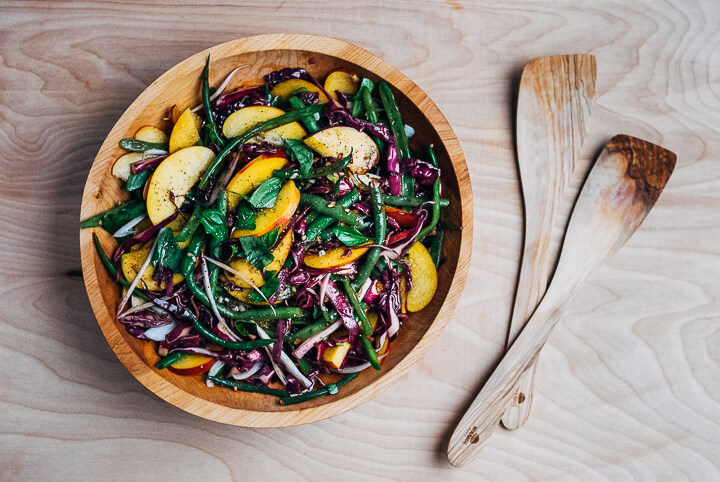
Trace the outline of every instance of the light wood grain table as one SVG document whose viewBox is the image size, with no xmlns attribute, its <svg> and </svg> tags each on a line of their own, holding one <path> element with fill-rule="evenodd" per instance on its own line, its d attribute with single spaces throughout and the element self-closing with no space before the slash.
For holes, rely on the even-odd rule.
<svg viewBox="0 0 720 482">
<path fill-rule="evenodd" d="M 197 480 L 344 479 L 461 480 L 570 479 L 719 480 L 720 474 L 720 4 L 717 0 L 515 1 L 238 2 L 238 6 L 134 2 L 11 2 L 0 2 L 0 444 L 0 480 Z M 168 68 L 201 49 L 239 37 L 272 32 L 314 33 L 344 39 L 370 50 L 405 72 L 434 99 L 456 130 L 469 163 L 475 197 L 475 239 L 470 279 L 456 315 L 433 349 L 407 377 L 373 401 L 334 419 L 289 429 L 249 430 L 206 421 L 170 406 L 147 391 L 117 361 L 95 324 L 80 276 L 77 226 L 82 186 L 97 149 L 119 115 L 144 88 Z M 529 422 L 520 432 L 498 431 L 476 462 L 462 470 L 449 467 L 444 456 L 449 433 L 503 352 L 521 247 L 522 210 L 512 139 L 513 103 L 520 69 L 533 56 L 577 52 L 593 53 L 598 59 L 598 96 L 583 153 L 584 167 L 609 137 L 622 131 L 663 145 L 678 154 L 678 167 L 658 204 L 637 234 L 580 292 L 543 353 L 538 370 L 535 406 Z"/>
</svg>

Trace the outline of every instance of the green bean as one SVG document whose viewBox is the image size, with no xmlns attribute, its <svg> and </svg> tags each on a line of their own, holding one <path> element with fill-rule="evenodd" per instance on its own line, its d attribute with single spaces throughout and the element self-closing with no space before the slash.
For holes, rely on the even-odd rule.
<svg viewBox="0 0 720 482">
<path fill-rule="evenodd" d="M 382 200 L 384 204 L 403 207 L 415 207 L 427 202 L 431 202 L 432 199 L 417 197 L 394 196 L 385 194 L 382 195 Z M 443 208 L 449 206 L 449 200 L 446 198 L 438 198 L 438 205 Z"/>
<path fill-rule="evenodd" d="M 319 131 L 319 127 L 313 115 L 310 115 L 303 118 L 302 121 L 306 128 L 309 133 L 313 134 Z M 288 100 L 293 109 L 298 110 L 304 108 L 304 105 L 300 99 L 292 95 Z"/>
<path fill-rule="evenodd" d="M 362 343 L 367 355 L 369 362 L 374 369 L 380 371 L 381 369 L 380 363 L 374 348 L 368 337 L 365 333 L 360 333 L 359 335 Z"/>
<path fill-rule="evenodd" d="M 429 252 L 434 263 L 436 267 L 439 267 L 441 253 L 442 249 L 442 245 L 444 236 L 444 230 L 440 229 L 436 233 L 432 240 Z M 441 214 L 441 220 L 442 218 L 442 212 Z"/>
<path fill-rule="evenodd" d="M 283 179 L 309 179 L 323 177 L 343 171 L 350 163 L 352 159 L 351 155 L 325 166 L 310 168 L 307 175 L 303 175 L 299 169 L 286 169 L 276 170 L 273 172 L 273 176 Z"/>
<path fill-rule="evenodd" d="M 362 218 L 357 214 L 350 212 L 346 212 L 344 207 L 337 204 L 329 206 L 327 200 L 317 195 L 303 193 L 301 194 L 300 203 L 311 206 L 311 207 L 322 214 L 333 218 L 338 221 L 359 228 L 363 226 Z"/>
<path fill-rule="evenodd" d="M 324 329 L 328 326 L 328 321 L 323 320 L 307 326 L 299 330 L 292 335 L 286 338 L 287 343 L 292 343 L 299 339 L 306 339 L 318 333 Z"/>
<path fill-rule="evenodd" d="M 368 338 L 373 333 L 373 329 L 365 311 L 357 297 L 355 291 L 352 287 L 348 277 L 343 277 L 343 284 L 346 294 L 349 299 L 354 310 L 360 320 L 361 331 L 360 336 L 363 345 L 367 354 L 369 362 L 375 370 L 380 370 L 380 365 L 374 348 Z"/>
<path fill-rule="evenodd" d="M 401 195 L 408 197 L 415 197 L 415 180 L 408 174 L 401 174 Z"/>
<path fill-rule="evenodd" d="M 390 127 L 395 139 L 398 152 L 401 158 L 410 158 L 411 156 L 409 149 L 408 142 L 403 123 L 393 94 L 390 88 L 386 82 L 381 82 L 378 87 L 381 100 L 389 121 Z"/>
<path fill-rule="evenodd" d="M 329 384 L 323 388 L 315 391 L 295 396 L 286 396 L 281 398 L 281 400 L 284 405 L 288 405 L 301 403 L 323 396 L 337 394 L 340 388 L 353 380 L 359 376 L 359 373 L 355 373 L 344 376 L 339 382 Z"/>
<path fill-rule="evenodd" d="M 277 396 L 280 397 L 287 396 L 287 392 L 285 390 L 275 389 L 263 386 L 252 385 L 247 383 L 242 383 L 224 379 L 213 376 L 208 376 L 208 379 L 221 386 L 230 388 L 236 391 L 240 391 L 258 393 Z"/>
<path fill-rule="evenodd" d="M 185 357 L 187 353 L 181 352 L 176 352 L 162 358 L 155 364 L 155 369 L 161 370 L 166 368 L 177 361 Z"/>
<path fill-rule="evenodd" d="M 143 141 L 137 139 L 131 138 L 124 138 L 119 141 L 119 146 L 124 149 L 134 152 L 144 152 L 151 149 L 165 150 L 166 152 L 168 149 L 168 144 L 164 143 L 154 143 Z"/>
<path fill-rule="evenodd" d="M 222 347 L 232 350 L 246 351 L 267 346 L 276 341 L 275 339 L 259 339 L 243 342 L 228 341 L 216 335 L 198 320 L 193 314 L 186 310 L 185 315 L 190 317 L 197 332 L 206 339 L 211 342 Z"/>
<path fill-rule="evenodd" d="M 377 112 L 371 96 L 371 93 L 369 89 L 363 86 L 362 91 L 362 100 L 364 107 L 365 111 L 366 119 L 373 124 L 377 124 L 379 120 Z"/>
<path fill-rule="evenodd" d="M 185 256 L 181 263 L 180 271 L 183 275 L 186 281 L 192 278 L 197 257 L 200 253 L 205 243 L 205 234 L 201 231 L 196 231 L 193 236 L 187 248 Z"/>
<path fill-rule="evenodd" d="M 367 336 L 371 336 L 373 332 L 372 327 L 366 313 L 361 304 L 354 290 L 348 277 L 342 277 L 342 283 L 347 296 L 361 323 L 362 332 Z"/>
<path fill-rule="evenodd" d="M 186 241 L 192 237 L 199 226 L 201 220 L 203 209 L 201 204 L 197 203 L 191 216 L 186 224 L 176 238 L 176 242 L 181 243 Z"/>
<path fill-rule="evenodd" d="M 368 89 L 363 85 L 362 85 L 359 90 L 356 94 L 353 99 L 353 103 L 352 107 L 351 116 L 355 118 L 359 118 L 363 115 L 364 111 L 364 104 L 362 100 L 363 91 Z"/>
<path fill-rule="evenodd" d="M 311 105 L 299 110 L 289 112 L 257 125 L 251 128 L 240 135 L 229 140 L 229 142 L 213 160 L 203 175 L 198 186 L 201 190 L 206 187 L 210 179 L 214 177 L 219 171 L 225 158 L 235 149 L 259 134 L 299 120 L 309 115 L 314 115 L 322 110 L 323 105 Z"/>
<path fill-rule="evenodd" d="M 202 88 L 201 86 L 203 110 L 205 114 L 207 131 L 211 142 L 215 143 L 221 149 L 225 146 L 225 141 L 220 136 L 217 130 L 217 126 L 212 111 L 210 97 L 209 74 L 209 67 L 210 55 L 208 54 L 202 76 Z"/>
<path fill-rule="evenodd" d="M 313 240 L 324 230 L 334 224 L 335 220 L 334 218 L 326 216 L 320 216 L 313 221 L 308 223 L 305 235 L 307 240 Z M 359 200 L 359 195 L 358 190 L 354 189 L 347 193 L 338 200 L 338 204 L 343 207 L 349 208 L 349 207 Z M 315 213 L 314 211 L 311 215 Z"/>
<path fill-rule="evenodd" d="M 299 318 L 303 316 L 303 312 L 301 308 L 295 307 L 276 307 L 272 308 L 269 307 L 265 308 L 261 308 L 251 309 L 240 312 L 235 312 L 228 310 L 232 314 L 228 314 L 227 316 L 237 321 L 244 321 L 253 322 L 257 320 L 270 320 L 292 318 Z"/>
<path fill-rule="evenodd" d="M 375 243 L 379 245 L 384 245 L 386 234 L 386 219 L 384 210 L 382 204 L 382 197 L 380 191 L 376 186 L 372 186 L 370 190 L 372 204 L 374 216 L 375 232 Z M 353 286 L 358 291 L 369 277 L 378 260 L 382 250 L 380 247 L 373 247 L 368 251 L 365 263 L 356 276 Z"/>
</svg>

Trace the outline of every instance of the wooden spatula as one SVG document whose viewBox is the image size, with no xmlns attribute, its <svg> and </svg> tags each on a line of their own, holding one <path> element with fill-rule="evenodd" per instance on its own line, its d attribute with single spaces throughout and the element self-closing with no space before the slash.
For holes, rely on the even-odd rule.
<svg viewBox="0 0 720 482">
<path fill-rule="evenodd" d="M 556 214 L 586 132 L 586 126 L 594 99 L 596 78 L 596 61 L 594 55 L 580 54 L 543 57 L 532 60 L 524 68 L 519 91 L 517 115 L 517 154 L 523 194 L 525 221 L 524 246 L 514 306 L 508 334 L 507 347 L 511 345 L 545 293 L 551 270 L 550 241 Z M 521 378 L 511 402 L 502 419 L 503 425 L 509 429 L 517 429 L 525 423 L 529 415 L 533 397 L 533 387 L 536 362 Z"/>
<path fill-rule="evenodd" d="M 618 250 L 636 230 L 652 208 L 670 177 L 676 162 L 675 154 L 651 143 L 624 135 L 617 135 L 610 140 L 598 158 L 584 185 L 571 215 L 557 267 L 550 286 L 541 302 L 454 431 L 448 447 L 448 459 L 454 466 L 463 466 L 474 459 L 497 426 L 497 421 L 511 400 L 518 380 L 530 367 L 561 317 L 563 306 L 591 273 Z"/>
</svg>

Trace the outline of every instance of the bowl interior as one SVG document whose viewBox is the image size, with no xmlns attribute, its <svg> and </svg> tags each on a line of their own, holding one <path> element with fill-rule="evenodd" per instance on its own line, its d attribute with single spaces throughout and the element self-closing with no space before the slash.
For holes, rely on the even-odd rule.
<svg viewBox="0 0 720 482">
<path fill-rule="evenodd" d="M 155 343 L 133 338 L 113 317 L 121 292 L 112 281 L 95 255 L 89 230 L 81 232 L 81 247 L 87 288 L 99 323 L 111 346 L 121 360 L 138 379 L 161 397 L 191 412 L 224 422 L 247 426 L 290 425 L 327 417 L 351 408 L 376 395 L 422 356 L 451 315 L 463 285 L 469 259 L 469 238 L 472 230 L 468 207 L 471 203 L 471 194 L 461 193 L 459 181 L 469 184 L 465 162 L 454 135 L 439 111 L 421 90 L 395 69 L 366 51 L 342 42 L 326 39 L 318 45 L 306 42 L 294 49 L 286 41 L 275 45 L 271 42 L 252 44 L 233 42 L 211 49 L 211 85 L 219 85 L 233 68 L 242 65 L 249 66 L 236 74 L 228 89 L 260 84 L 265 74 L 284 67 L 303 67 L 320 80 L 333 70 L 344 69 L 375 81 L 386 80 L 392 85 L 404 122 L 416 130 L 410 141 L 411 147 L 420 154 L 427 144 L 434 144 L 443 174 L 443 196 L 450 198 L 450 207 L 445 210 L 445 223 L 464 227 L 462 231 L 446 231 L 443 246 L 443 261 L 438 273 L 438 290 L 430 305 L 420 312 L 410 314 L 382 365 L 382 371 L 367 370 L 333 397 L 322 397 L 300 405 L 282 406 L 274 397 L 206 387 L 201 376 L 179 376 L 167 370 L 159 372 L 151 368 L 158 359 Z M 169 132 L 170 125 L 164 119 L 173 103 L 182 108 L 199 104 L 199 81 L 206 53 L 194 56 L 170 70 L 146 89 L 123 115 L 105 141 L 91 169 L 83 201 L 82 218 L 86 217 L 111 207 L 126 197 L 121 184 L 110 172 L 113 161 L 124 153 L 116 144 L 122 137 L 130 137 L 143 124 L 162 127 Z M 107 253 L 116 246 L 109 236 L 97 229 Z M 292 415 L 315 409 L 309 419 Z M 451 289 L 458 291 L 444 307 Z M 458 265 L 463 267 L 462 276 L 458 276 Z M 330 49 L 332 42 L 340 44 Z M 274 413 L 279 416 L 262 417 Z"/>
</svg>

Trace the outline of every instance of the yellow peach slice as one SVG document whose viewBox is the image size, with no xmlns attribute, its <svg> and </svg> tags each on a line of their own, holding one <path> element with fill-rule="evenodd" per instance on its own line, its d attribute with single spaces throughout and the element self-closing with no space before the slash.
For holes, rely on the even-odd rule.
<svg viewBox="0 0 720 482">
<path fill-rule="evenodd" d="M 323 253 L 311 254 L 306 255 L 303 262 L 309 267 L 317 269 L 328 269 L 343 266 L 356 260 L 366 253 L 369 248 L 361 245 L 357 247 L 342 247 L 334 248 Z M 345 254 L 349 251 L 348 255 Z"/>
<path fill-rule="evenodd" d="M 174 213 L 176 209 L 182 205 L 185 196 L 192 186 L 197 183 L 200 177 L 215 156 L 211 149 L 200 146 L 193 146 L 178 151 L 170 155 L 159 164 L 148 183 L 147 202 L 147 209 L 148 215 L 153 224 L 157 224 Z"/>
<path fill-rule="evenodd" d="M 429 304 L 435 294 L 437 287 L 437 272 L 433 260 L 425 246 L 420 243 L 415 243 L 408 251 L 409 262 L 412 278 L 412 287 L 407 294 L 406 303 L 407 310 L 410 312 L 416 312 L 421 310 Z"/>
<path fill-rule="evenodd" d="M 253 127 L 269 120 L 283 115 L 286 112 L 276 107 L 268 106 L 251 106 L 240 109 L 229 116 L 225 121 L 223 125 L 223 133 L 225 137 L 230 138 L 237 137 Z M 298 122 L 293 122 L 269 131 L 268 134 L 274 134 L 286 139 L 290 139 L 301 140 L 307 133 Z"/>
<path fill-rule="evenodd" d="M 360 80 L 357 75 L 343 71 L 334 71 L 328 75 L 325 81 L 324 86 L 325 91 L 335 100 L 339 100 L 336 92 L 338 91 L 349 96 L 356 94 L 359 88 Z"/>
<path fill-rule="evenodd" d="M 135 280 L 142 265 L 145 261 L 150 251 L 151 245 L 137 250 L 128 252 L 122 255 L 121 260 L 121 269 L 126 279 L 131 283 Z M 154 268 L 151 263 L 143 273 L 138 286 L 143 289 L 147 286 L 147 289 L 155 291 L 162 290 L 166 287 L 164 283 L 160 283 L 152 279 Z M 178 283 L 182 282 L 184 278 L 181 274 L 173 274 L 173 285 L 177 285 Z"/>
<path fill-rule="evenodd" d="M 327 96 L 314 84 L 308 81 L 301 79 L 289 79 L 278 84 L 271 89 L 271 95 L 280 97 L 283 102 L 295 91 L 302 88 L 306 89 L 309 92 L 314 92 L 318 93 L 319 99 L 319 103 L 323 104 L 328 102 Z"/>
<path fill-rule="evenodd" d="M 379 153 L 376 145 L 370 136 L 349 126 L 337 126 L 321 130 L 304 140 L 306 145 L 321 155 L 327 157 L 344 158 L 352 152 L 352 161 L 347 168 L 358 174 L 364 174 L 377 164 L 379 157 Z"/>
<path fill-rule="evenodd" d="M 157 128 L 149 125 L 146 125 L 139 128 L 136 132 L 134 136 L 135 139 L 147 142 L 154 143 L 158 143 L 163 144 L 168 143 L 168 136 L 164 132 Z"/>
<path fill-rule="evenodd" d="M 136 162 L 141 161 L 143 157 L 143 153 L 137 152 L 132 152 L 120 156 L 115 162 L 112 167 L 112 174 L 116 177 L 124 181 L 127 181 L 131 173 L 131 165 Z"/>
<path fill-rule="evenodd" d="M 332 347 L 328 347 L 324 350 L 323 355 L 323 360 L 331 367 L 336 369 L 340 368 L 343 362 L 345 357 L 349 351 L 351 347 L 350 343 L 346 342 L 341 342 Z"/>
<path fill-rule="evenodd" d="M 169 146 L 169 152 L 173 153 L 182 149 L 196 145 L 200 139 L 200 135 L 199 131 L 201 126 L 201 121 L 200 117 L 193 113 L 190 108 L 186 108 L 182 113 L 175 124 L 170 135 Z"/>
</svg>

